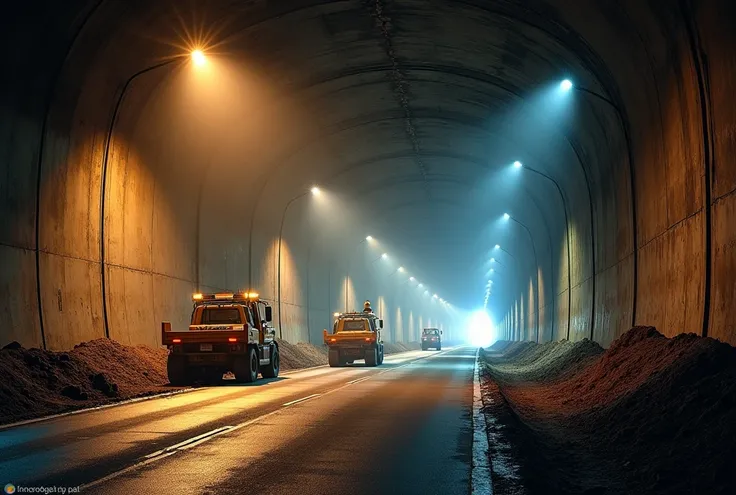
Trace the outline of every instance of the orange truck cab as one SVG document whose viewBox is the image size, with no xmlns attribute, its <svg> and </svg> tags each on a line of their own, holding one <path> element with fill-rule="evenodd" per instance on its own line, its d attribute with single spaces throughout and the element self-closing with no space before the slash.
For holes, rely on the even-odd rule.
<svg viewBox="0 0 736 495">
<path fill-rule="evenodd" d="M 255 293 L 220 293 L 215 294 L 194 294 L 191 322 L 187 330 L 172 330 L 170 322 L 162 322 L 162 344 L 169 349 L 167 364 L 168 377 L 172 385 L 186 385 L 201 377 L 220 377 L 229 370 L 238 382 L 254 382 L 260 373 L 264 378 L 277 378 L 279 371 L 279 349 L 275 337 L 275 330 L 269 323 L 272 319 L 272 308 Z"/>
<path fill-rule="evenodd" d="M 328 346 L 328 359 L 330 367 L 337 367 L 352 363 L 356 360 L 364 360 L 367 366 L 376 366 L 382 364 L 384 355 L 383 343 L 381 339 L 381 331 L 384 323 L 374 313 L 359 312 L 337 314 L 332 334 L 325 329 L 323 333 L 324 344 Z"/>
</svg>

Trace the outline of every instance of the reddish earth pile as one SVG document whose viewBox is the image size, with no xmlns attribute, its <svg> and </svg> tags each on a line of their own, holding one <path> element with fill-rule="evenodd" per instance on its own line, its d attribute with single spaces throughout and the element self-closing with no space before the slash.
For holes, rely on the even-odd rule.
<svg viewBox="0 0 736 495">
<path fill-rule="evenodd" d="M 25 349 L 12 345 L 0 350 L 0 374 L 3 378 L 0 382 L 0 424 L 97 405 L 107 402 L 175 389 L 163 386 L 168 382 L 166 374 L 166 350 L 140 346 L 136 347 L 125 346 L 109 339 L 98 339 L 78 345 L 69 352 L 53 352 L 36 349 Z"/>
<path fill-rule="evenodd" d="M 497 385 L 503 400 L 489 404 L 488 412 L 502 416 L 506 413 L 504 434 L 507 441 L 517 446 L 516 454 L 525 491 L 529 493 L 621 493 L 644 494 L 700 493 L 717 494 L 736 493 L 736 349 L 711 339 L 688 335 L 667 339 L 651 327 L 637 327 L 630 330 L 597 358 L 591 342 L 519 345 L 511 344 L 506 348 L 512 352 L 496 358 L 487 353 L 484 389 L 490 394 Z"/>
</svg>

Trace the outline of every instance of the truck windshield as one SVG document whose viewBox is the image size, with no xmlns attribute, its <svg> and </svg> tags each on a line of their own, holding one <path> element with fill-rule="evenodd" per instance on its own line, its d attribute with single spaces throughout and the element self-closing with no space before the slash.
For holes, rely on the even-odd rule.
<svg viewBox="0 0 736 495">
<path fill-rule="evenodd" d="M 424 334 L 427 335 L 438 335 L 439 331 L 436 329 L 424 329 Z"/>
<path fill-rule="evenodd" d="M 202 324 L 206 325 L 211 324 L 241 324 L 242 322 L 239 309 L 234 307 L 230 308 L 210 307 L 204 309 L 202 315 Z"/>
<path fill-rule="evenodd" d="M 365 320 L 343 320 L 342 331 L 362 331 L 366 329 Z"/>
</svg>

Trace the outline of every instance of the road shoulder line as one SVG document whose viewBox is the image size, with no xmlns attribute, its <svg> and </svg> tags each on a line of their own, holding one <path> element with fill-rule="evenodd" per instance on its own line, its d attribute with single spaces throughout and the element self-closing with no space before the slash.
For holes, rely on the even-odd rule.
<svg viewBox="0 0 736 495">
<path fill-rule="evenodd" d="M 472 419 L 473 431 L 472 454 L 471 483 L 471 495 L 493 495 L 491 473 L 492 475 L 489 459 L 489 445 L 480 384 L 480 347 L 476 352 L 475 365 L 473 383 L 473 410 Z"/>
</svg>

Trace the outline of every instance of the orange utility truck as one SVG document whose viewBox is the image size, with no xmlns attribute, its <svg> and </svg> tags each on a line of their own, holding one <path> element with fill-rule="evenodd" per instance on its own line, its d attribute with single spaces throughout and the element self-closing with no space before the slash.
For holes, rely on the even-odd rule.
<svg viewBox="0 0 736 495">
<path fill-rule="evenodd" d="M 356 360 L 364 360 L 367 366 L 376 366 L 382 364 L 384 356 L 383 343 L 381 339 L 381 331 L 383 327 L 383 320 L 379 319 L 374 313 L 363 312 L 343 313 L 335 314 L 336 318 L 331 335 L 325 328 L 323 334 L 324 342 L 328 347 L 328 362 L 331 367 L 337 367 L 352 363 Z"/>
<path fill-rule="evenodd" d="M 191 322 L 187 330 L 172 330 L 170 322 L 162 322 L 162 342 L 169 350 L 167 366 L 168 376 L 172 385 L 186 385 L 203 376 L 221 376 L 228 371 L 232 372 L 237 382 L 254 382 L 260 373 L 264 378 L 277 378 L 279 371 L 279 349 L 275 337 L 275 330 L 270 324 L 272 317 L 272 308 L 255 293 L 219 293 L 215 294 L 194 294 Z"/>
</svg>

